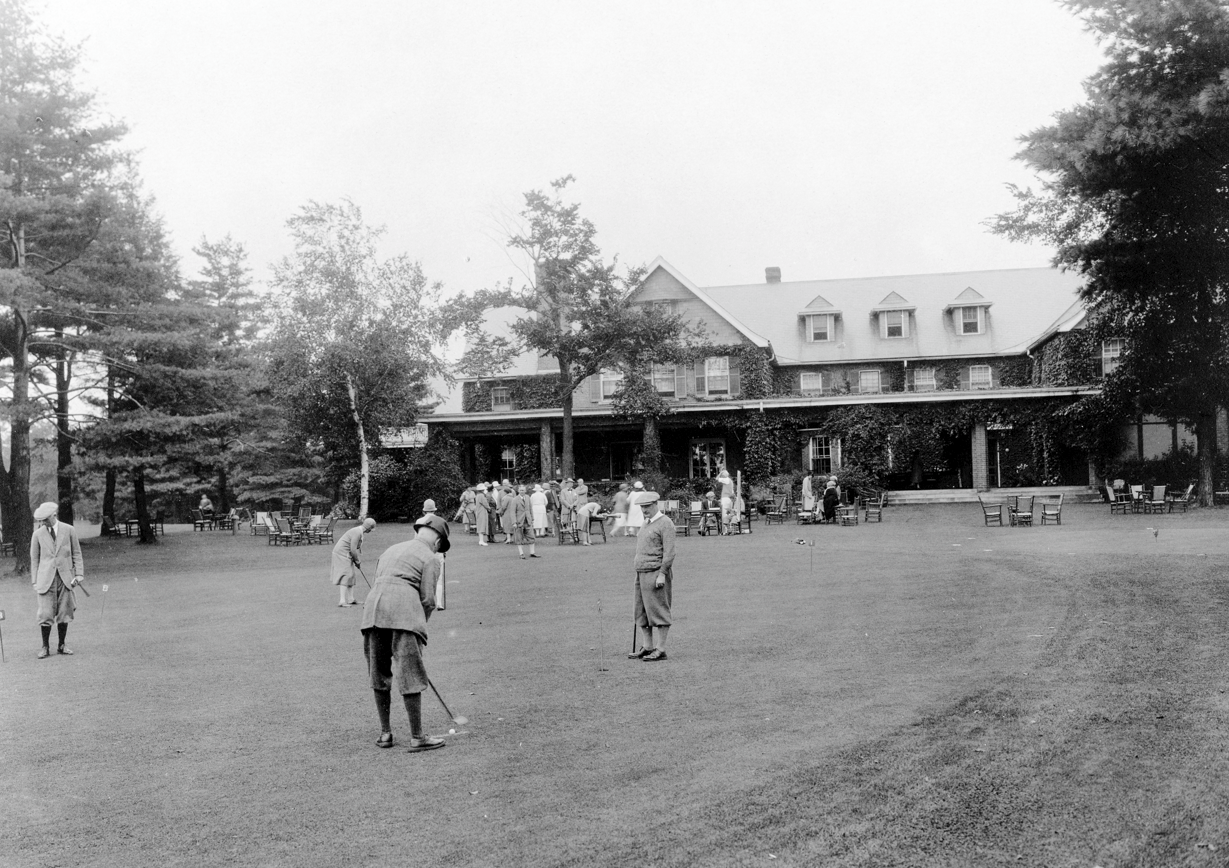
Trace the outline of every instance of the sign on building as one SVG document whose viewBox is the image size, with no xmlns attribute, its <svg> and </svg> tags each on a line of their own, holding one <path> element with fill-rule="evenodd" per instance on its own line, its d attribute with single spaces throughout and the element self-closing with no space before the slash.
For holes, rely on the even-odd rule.
<svg viewBox="0 0 1229 868">
<path fill-rule="evenodd" d="M 428 439 L 428 426 L 424 423 L 418 423 L 412 427 L 400 428 L 386 428 L 381 430 L 380 438 L 382 445 L 386 448 L 420 448 L 426 446 Z"/>
</svg>

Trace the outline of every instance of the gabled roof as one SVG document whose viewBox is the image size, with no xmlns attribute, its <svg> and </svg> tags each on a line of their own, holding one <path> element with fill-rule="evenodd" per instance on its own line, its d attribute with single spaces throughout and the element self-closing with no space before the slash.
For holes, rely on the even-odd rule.
<svg viewBox="0 0 1229 868">
<path fill-rule="evenodd" d="M 821 295 L 817 295 L 814 299 L 811 300 L 803 310 L 799 312 L 800 317 L 812 314 L 831 314 L 838 315 L 842 312 L 833 306 L 828 300 Z"/>
<path fill-rule="evenodd" d="M 1057 334 L 1068 332 L 1076 328 L 1082 328 L 1086 324 L 1088 316 L 1087 310 L 1082 300 L 1077 300 L 1062 313 L 1053 323 L 1038 336 L 1028 344 L 1027 350 L 1031 352 Z"/>
<path fill-rule="evenodd" d="M 968 287 L 943 309 L 946 311 L 959 307 L 983 307 L 988 308 L 994 303 L 987 300 L 981 294 L 971 287 Z"/>
<path fill-rule="evenodd" d="M 770 345 L 768 339 L 752 330 L 742 321 L 734 316 L 704 290 L 697 286 L 662 257 L 658 256 L 647 268 L 646 277 L 660 268 L 672 277 L 715 313 L 757 346 L 767 349 Z M 635 298 L 634 292 L 631 299 Z"/>
<path fill-rule="evenodd" d="M 1082 278 L 1077 274 L 1044 267 L 1034 268 L 750 284 L 703 288 L 703 292 L 727 313 L 770 341 L 779 363 L 786 365 L 900 359 L 904 353 L 909 359 L 1021 354 L 1053 323 L 1057 313 L 1075 309 Z M 798 324 L 798 312 L 804 312 L 818 295 L 843 312 L 837 342 L 807 343 Z M 971 288 L 983 300 L 977 305 L 994 304 L 985 333 L 974 336 L 956 334 L 945 308 Z M 915 326 L 908 341 L 882 339 L 870 316 L 876 309 L 898 309 L 914 307 Z"/>
</svg>

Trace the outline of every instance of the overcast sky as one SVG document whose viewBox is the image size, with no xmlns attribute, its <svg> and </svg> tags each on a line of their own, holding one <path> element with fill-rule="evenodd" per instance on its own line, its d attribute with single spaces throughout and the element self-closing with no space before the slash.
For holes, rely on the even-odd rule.
<svg viewBox="0 0 1229 868">
<path fill-rule="evenodd" d="M 1102 61 L 1100 50 L 1081 24 L 1051 0 L 782 0 L 778 2 L 411 2 L 407 0 L 195 0 L 44 0 L 42 20 L 71 41 L 85 41 L 84 85 L 98 92 L 107 113 L 128 121 L 146 180 L 190 273 L 197 264 L 189 249 L 201 238 L 230 234 L 247 245 L 257 278 L 289 250 L 284 221 L 307 200 L 353 199 L 371 222 L 388 226 L 387 253 L 407 252 L 450 290 L 473 290 L 516 275 L 500 226 L 522 207 L 522 194 L 569 172 L 577 177 L 571 196 L 597 226 L 603 252 L 637 264 L 661 255 L 701 286 L 762 281 L 765 266 L 780 265 L 787 280 L 1047 265 L 1051 252 L 1042 246 L 1012 244 L 986 233 L 981 221 L 1012 206 L 1004 183 L 1033 181 L 1014 157 L 1019 136 L 1084 98 L 1081 83 Z"/>
</svg>

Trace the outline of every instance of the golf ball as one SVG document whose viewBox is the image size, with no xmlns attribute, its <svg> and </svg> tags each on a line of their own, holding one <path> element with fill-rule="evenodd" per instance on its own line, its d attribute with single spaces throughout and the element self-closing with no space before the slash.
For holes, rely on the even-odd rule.
<svg viewBox="0 0 1229 868">
<path fill-rule="evenodd" d="M 456 732 L 455 728 L 453 728 L 449 730 L 449 734 L 456 734 Z"/>
</svg>

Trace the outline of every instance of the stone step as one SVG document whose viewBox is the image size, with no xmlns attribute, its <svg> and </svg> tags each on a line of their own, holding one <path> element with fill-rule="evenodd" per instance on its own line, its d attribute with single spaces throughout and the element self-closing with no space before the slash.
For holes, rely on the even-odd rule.
<svg viewBox="0 0 1229 868">
<path fill-rule="evenodd" d="M 979 495 L 987 502 L 998 502 L 1016 495 L 1033 495 L 1039 498 L 1052 498 L 1063 493 L 1065 502 L 1086 503 L 1101 502 L 1103 498 L 1099 490 L 1084 486 L 1040 486 L 1025 488 L 1003 488 L 980 492 L 973 489 L 945 489 L 888 491 L 887 505 L 917 505 L 947 503 L 976 503 Z"/>
</svg>

